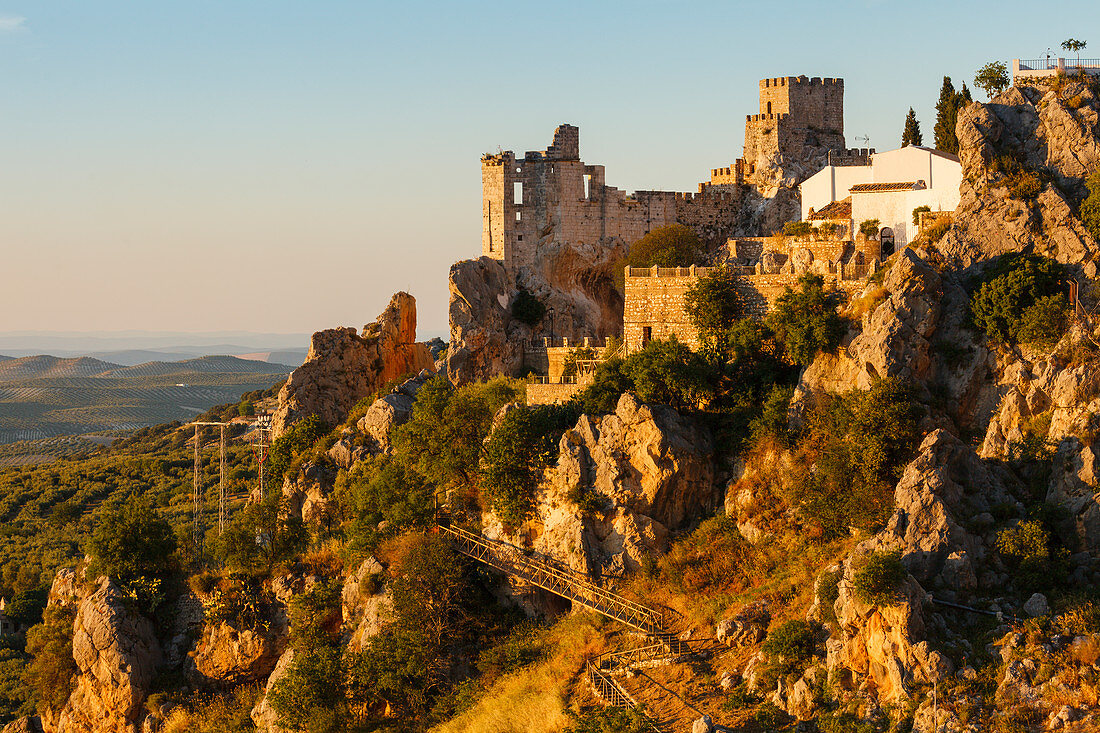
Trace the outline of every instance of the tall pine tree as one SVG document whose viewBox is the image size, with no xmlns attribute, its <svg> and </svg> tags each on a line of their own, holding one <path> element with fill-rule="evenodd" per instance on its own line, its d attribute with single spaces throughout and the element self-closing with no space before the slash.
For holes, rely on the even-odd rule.
<svg viewBox="0 0 1100 733">
<path fill-rule="evenodd" d="M 921 145 L 922 141 L 922 137 L 918 121 L 913 108 L 910 108 L 907 116 L 905 122 L 901 145 L 904 147 L 910 145 Z"/>
<path fill-rule="evenodd" d="M 949 76 L 944 76 L 939 98 L 936 107 L 936 121 L 934 127 L 934 147 L 940 151 L 957 154 L 958 150 L 958 142 L 955 132 L 958 107 L 957 100 L 960 95 L 955 89 Z"/>
</svg>

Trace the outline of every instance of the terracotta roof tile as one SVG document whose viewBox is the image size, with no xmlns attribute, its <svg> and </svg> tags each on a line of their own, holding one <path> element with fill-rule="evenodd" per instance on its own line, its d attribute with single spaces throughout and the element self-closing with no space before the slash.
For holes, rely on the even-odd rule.
<svg viewBox="0 0 1100 733">
<path fill-rule="evenodd" d="M 849 192 L 854 193 L 887 192 L 913 190 L 918 188 L 919 181 L 911 181 L 909 182 L 871 183 L 858 184 L 850 187 Z"/>
<path fill-rule="evenodd" d="M 852 214 L 851 196 L 850 196 L 841 201 L 835 201 L 810 215 L 809 220 L 813 221 L 820 220 L 850 219 Z"/>
</svg>

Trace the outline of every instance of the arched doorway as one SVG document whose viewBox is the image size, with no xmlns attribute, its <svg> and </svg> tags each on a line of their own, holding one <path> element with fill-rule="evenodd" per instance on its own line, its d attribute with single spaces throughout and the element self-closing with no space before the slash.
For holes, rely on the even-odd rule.
<svg viewBox="0 0 1100 733">
<path fill-rule="evenodd" d="M 884 260 L 893 254 L 895 249 L 894 231 L 889 227 L 883 227 L 880 231 L 880 241 L 881 259 Z"/>
</svg>

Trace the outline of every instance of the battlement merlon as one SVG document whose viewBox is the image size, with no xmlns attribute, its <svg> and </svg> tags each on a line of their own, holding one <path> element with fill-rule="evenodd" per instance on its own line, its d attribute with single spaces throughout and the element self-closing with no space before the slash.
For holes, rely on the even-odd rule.
<svg viewBox="0 0 1100 733">
<path fill-rule="evenodd" d="M 804 76 L 797 77 L 783 77 L 762 79 L 759 83 L 760 88 L 763 89 L 780 86 L 798 86 L 802 85 L 815 86 L 830 87 L 843 89 L 844 83 L 843 78 L 822 78 L 818 77 L 808 78 Z"/>
</svg>

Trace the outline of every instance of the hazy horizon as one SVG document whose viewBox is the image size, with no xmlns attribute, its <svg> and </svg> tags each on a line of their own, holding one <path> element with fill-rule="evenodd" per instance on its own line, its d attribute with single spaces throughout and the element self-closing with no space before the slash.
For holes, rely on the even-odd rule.
<svg viewBox="0 0 1100 733">
<path fill-rule="evenodd" d="M 490 150 L 543 150 L 560 122 L 580 125 L 582 159 L 606 167 L 607 184 L 622 188 L 691 191 L 715 168 L 741 156 L 745 115 L 756 112 L 759 78 L 792 75 L 844 77 L 847 145 L 895 149 L 910 105 L 917 111 L 926 145 L 932 142 L 935 103 L 944 74 L 960 85 L 987 61 L 1039 57 L 1069 36 L 1099 41 L 1094 3 L 1062 2 L 1055 14 L 1021 2 L 905 5 L 883 1 L 770 5 L 759 3 L 560 3 L 552 10 L 521 3 L 327 3 L 321 4 L 60 2 L 15 0 L 0 6 L 0 57 L 6 69 L 8 103 L 1 119 L 0 230 L 7 278 L 0 292 L 0 331 L 210 331 L 221 329 L 300 334 L 373 321 L 397 289 L 418 297 L 419 338 L 446 334 L 447 272 L 451 262 L 480 255 L 480 154 Z"/>
</svg>

